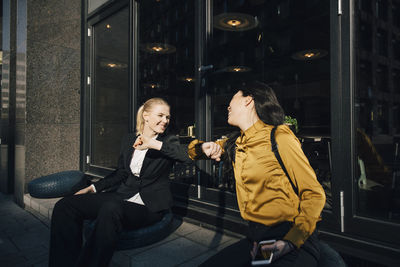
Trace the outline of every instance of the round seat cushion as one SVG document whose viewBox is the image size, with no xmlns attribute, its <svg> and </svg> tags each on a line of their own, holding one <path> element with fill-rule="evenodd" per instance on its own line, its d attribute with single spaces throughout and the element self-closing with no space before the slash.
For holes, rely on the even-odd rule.
<svg viewBox="0 0 400 267">
<path fill-rule="evenodd" d="M 167 212 L 160 221 L 152 225 L 137 229 L 133 230 L 126 230 L 121 233 L 117 245 L 116 250 L 124 250 L 136 248 L 152 244 L 157 242 L 165 238 L 174 231 L 173 220 L 173 216 L 172 212 Z M 85 221 L 84 230 L 84 235 L 86 239 L 88 238 L 94 229 L 95 221 Z"/>
<path fill-rule="evenodd" d="M 84 173 L 80 171 L 73 170 L 71 171 L 66 171 L 60 172 L 45 176 L 40 177 L 33 180 L 28 183 L 28 191 L 31 196 L 37 198 L 52 198 L 63 197 L 69 195 L 71 195 L 83 187 L 87 186 L 87 179 Z"/>
</svg>

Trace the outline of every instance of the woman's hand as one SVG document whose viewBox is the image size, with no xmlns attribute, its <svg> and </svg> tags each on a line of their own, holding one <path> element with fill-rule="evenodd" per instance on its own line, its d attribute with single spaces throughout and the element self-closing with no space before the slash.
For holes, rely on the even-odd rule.
<svg viewBox="0 0 400 267">
<path fill-rule="evenodd" d="M 162 146 L 162 142 L 148 137 L 144 135 L 139 135 L 135 141 L 133 147 L 138 150 L 153 149 L 160 150 Z"/>
<path fill-rule="evenodd" d="M 90 193 L 95 193 L 94 189 L 92 185 L 89 186 L 78 191 L 73 195 L 85 194 Z"/>
<path fill-rule="evenodd" d="M 295 247 L 291 242 L 284 240 L 277 240 L 275 243 L 262 245 L 261 248 L 262 251 L 268 252 L 272 252 L 273 254 L 272 261 L 274 261 L 288 253 L 295 249 Z"/>
<path fill-rule="evenodd" d="M 204 142 L 201 147 L 204 154 L 208 157 L 217 161 L 220 161 L 220 158 L 222 154 L 222 147 L 214 142 Z"/>
</svg>

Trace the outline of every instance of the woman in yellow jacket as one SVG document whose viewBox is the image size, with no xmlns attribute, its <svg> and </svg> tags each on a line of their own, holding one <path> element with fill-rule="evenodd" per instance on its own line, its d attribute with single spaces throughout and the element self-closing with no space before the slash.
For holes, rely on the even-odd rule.
<svg viewBox="0 0 400 267">
<path fill-rule="evenodd" d="M 316 266 L 319 258 L 319 247 L 315 229 L 325 202 L 325 194 L 317 179 L 315 174 L 301 148 L 301 144 L 289 128 L 283 124 L 284 118 L 284 112 L 271 88 L 260 82 L 254 82 L 236 87 L 237 93 L 232 97 L 228 109 L 228 124 L 241 128 L 239 133 L 233 134 L 230 138 L 215 142 L 204 142 L 195 140 L 189 144 L 189 155 L 193 160 L 208 158 L 219 160 L 223 155 L 233 168 L 236 184 L 236 192 L 239 209 L 242 217 L 249 222 L 249 231 L 246 238 L 226 248 L 204 262 L 202 266 L 249 266 L 256 256 L 259 242 L 265 240 L 277 240 L 272 243 L 260 246 L 261 254 L 273 253 L 271 266 Z M 280 156 L 289 176 L 287 176 L 278 161 L 271 147 L 271 130 L 276 127 L 275 138 Z"/>
</svg>

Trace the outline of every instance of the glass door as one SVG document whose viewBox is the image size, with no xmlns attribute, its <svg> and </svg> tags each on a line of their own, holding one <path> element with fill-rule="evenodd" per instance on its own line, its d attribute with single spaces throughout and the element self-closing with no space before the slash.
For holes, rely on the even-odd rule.
<svg viewBox="0 0 400 267">
<path fill-rule="evenodd" d="M 88 131 L 88 135 L 86 161 L 86 170 L 92 174 L 97 175 L 103 175 L 116 168 L 120 150 L 120 146 L 123 136 L 129 132 L 131 126 L 130 107 L 131 103 L 130 98 L 131 94 L 130 85 L 130 12 L 129 1 L 123 1 L 110 7 L 102 13 L 88 21 L 88 37 L 90 41 L 90 64 L 87 79 L 88 97 L 87 95 Z"/>
</svg>

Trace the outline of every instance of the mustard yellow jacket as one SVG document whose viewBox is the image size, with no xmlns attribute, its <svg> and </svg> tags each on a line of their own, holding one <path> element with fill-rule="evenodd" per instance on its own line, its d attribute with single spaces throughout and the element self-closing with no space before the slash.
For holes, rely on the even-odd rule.
<svg viewBox="0 0 400 267">
<path fill-rule="evenodd" d="M 233 165 L 236 187 L 237 200 L 241 215 L 244 219 L 270 226 L 286 221 L 294 222 L 293 226 L 283 239 L 290 241 L 299 248 L 315 229 L 317 223 L 320 219 L 320 215 L 325 203 L 325 192 L 317 180 L 315 173 L 301 148 L 301 144 L 293 133 L 286 125 L 282 125 L 277 128 L 275 136 L 281 158 L 291 178 L 300 193 L 298 197 L 294 191 L 284 172 L 271 149 L 270 134 L 273 126 L 266 124 L 259 120 L 236 139 L 235 161 Z M 190 158 L 194 160 L 206 158 L 199 147 L 204 141 L 194 140 L 188 146 Z M 226 139 L 217 142 L 223 149 Z"/>
</svg>

